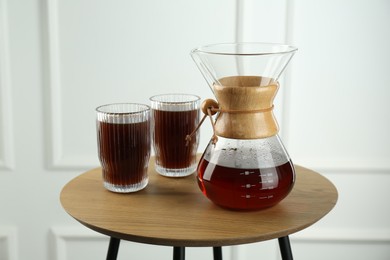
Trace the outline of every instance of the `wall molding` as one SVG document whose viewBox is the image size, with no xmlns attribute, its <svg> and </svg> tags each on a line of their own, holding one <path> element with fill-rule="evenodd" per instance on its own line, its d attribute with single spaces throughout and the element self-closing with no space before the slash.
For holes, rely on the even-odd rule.
<svg viewBox="0 0 390 260">
<path fill-rule="evenodd" d="M 390 244 L 390 229 L 367 228 L 363 229 L 339 228 L 309 228 L 291 235 L 290 236 L 292 247 L 296 244 L 306 243 L 323 244 L 345 243 L 354 244 L 365 244 L 369 245 L 376 244 Z M 51 227 L 51 233 L 54 238 L 52 242 L 54 242 L 52 255 L 52 259 L 61 260 L 67 260 L 66 250 L 68 242 L 73 240 L 96 241 L 108 241 L 108 237 L 83 227 L 70 226 L 72 227 Z M 246 254 L 245 244 L 238 246 L 231 246 L 226 253 L 230 254 L 230 259 L 241 259 L 245 258 Z M 275 256 L 277 256 L 279 251 L 276 239 L 275 244 L 271 246 L 275 248 Z M 2 237 L 0 232 L 0 234 L 0 240 Z"/>
<path fill-rule="evenodd" d="M 305 158 L 305 161 L 295 161 L 296 164 L 301 166 L 310 168 L 321 173 L 332 174 L 371 174 L 369 175 L 376 174 L 390 174 L 390 167 L 384 164 L 371 164 L 373 165 L 361 164 L 359 166 L 359 162 L 355 163 L 356 162 L 349 162 L 349 163 L 333 161 L 329 160 L 330 161 L 320 161 L 313 158 Z"/>
<path fill-rule="evenodd" d="M 51 242 L 55 245 L 52 246 L 51 259 L 62 260 L 67 260 L 66 247 L 67 249 L 67 242 L 74 240 L 81 241 L 79 240 L 90 241 L 107 241 L 107 246 L 109 239 L 108 237 L 93 231 L 86 228 L 78 227 L 51 227 L 51 234 L 55 239 Z"/>
<path fill-rule="evenodd" d="M 83 170 L 98 166 L 94 163 L 96 160 L 96 156 L 88 155 L 80 155 L 64 154 L 63 149 L 63 128 L 62 115 L 63 111 L 62 107 L 61 92 L 62 87 L 61 82 L 61 59 L 59 41 L 59 17 L 58 0 L 45 0 L 45 27 L 46 31 L 45 38 L 46 49 L 45 58 L 45 75 L 44 79 L 45 83 L 45 96 L 46 102 L 45 117 L 48 119 L 45 123 L 45 128 L 48 134 L 48 140 L 45 140 L 46 144 L 46 164 L 48 169 L 53 170 Z"/>
<path fill-rule="evenodd" d="M 288 127 L 290 124 L 291 112 L 290 114 L 291 100 L 291 89 L 292 83 L 291 79 L 292 77 L 291 68 L 293 65 L 294 56 L 289 64 L 284 73 L 284 86 L 282 94 L 283 101 L 282 114 L 281 120 L 282 120 L 284 130 L 281 131 L 281 138 L 285 144 L 288 144 L 289 138 L 289 131 Z M 294 26 L 293 20 L 294 14 L 294 0 L 285 0 L 285 11 L 284 9 L 285 17 L 285 35 L 284 33 L 285 42 L 292 45 L 294 44 L 293 40 Z"/>
<path fill-rule="evenodd" d="M 14 157 L 13 128 L 12 103 L 10 66 L 9 51 L 9 45 L 8 47 L 9 39 L 8 28 L 7 5 L 6 0 L 0 0 L 0 71 L 0 114 L 1 112 L 0 121 L 0 127 L 2 135 L 0 137 L 3 144 L 0 148 L 0 169 L 7 170 L 13 170 L 14 166 Z"/>
<path fill-rule="evenodd" d="M 49 139 L 47 147 L 47 154 L 48 166 L 50 169 L 54 169 L 59 166 L 61 166 L 62 152 L 62 144 L 61 139 L 62 133 L 61 116 L 60 80 L 60 66 L 58 30 L 58 4 L 57 0 L 45 0 L 46 14 L 46 46 L 45 50 L 47 50 L 46 56 L 45 73 L 46 71 L 45 79 L 46 103 L 47 109 L 45 109 L 46 117 L 48 120 L 46 127 L 49 134 Z"/>
<path fill-rule="evenodd" d="M 348 243 L 388 243 L 390 246 L 390 230 L 385 228 L 382 229 L 376 228 L 352 229 L 336 228 L 310 228 L 297 233 L 291 235 L 291 239 L 292 243 L 304 243 L 308 242 L 313 243 L 341 243 L 339 242 Z"/>
<path fill-rule="evenodd" d="M 16 260 L 18 259 L 17 244 L 17 229 L 14 227 L 7 227 L 1 226 L 0 229 L 0 250 L 1 248 L 1 244 L 5 244 L 6 249 L 5 249 L 7 257 L 5 260 Z"/>
</svg>

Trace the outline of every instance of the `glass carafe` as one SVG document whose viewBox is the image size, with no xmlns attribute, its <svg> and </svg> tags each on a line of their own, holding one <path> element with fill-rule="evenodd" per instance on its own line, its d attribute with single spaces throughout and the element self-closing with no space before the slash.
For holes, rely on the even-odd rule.
<svg viewBox="0 0 390 260">
<path fill-rule="evenodd" d="M 214 134 L 204 152 L 198 165 L 197 172 L 198 184 L 204 195 L 216 204 L 225 208 L 240 210 L 257 210 L 273 206 L 286 197 L 293 187 L 295 179 L 295 173 L 293 164 L 278 135 L 278 125 L 273 113 L 273 102 L 279 87 L 278 79 L 297 49 L 291 46 L 274 44 L 256 43 L 234 43 L 230 44 L 220 44 L 204 46 L 193 50 L 191 55 L 215 95 L 217 101 L 208 100 L 204 102 L 202 110 L 208 116 L 217 115 L 213 126 Z"/>
</svg>

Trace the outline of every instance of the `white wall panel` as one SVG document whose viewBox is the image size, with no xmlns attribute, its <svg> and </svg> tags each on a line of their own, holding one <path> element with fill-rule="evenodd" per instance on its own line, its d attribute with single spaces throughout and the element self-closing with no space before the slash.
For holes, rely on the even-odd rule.
<svg viewBox="0 0 390 260">
<path fill-rule="evenodd" d="M 10 73 L 10 65 L 8 43 L 8 30 L 7 7 L 6 0 L 0 0 L 0 168 L 9 170 L 14 167 L 13 140 L 13 136 L 12 103 Z"/>
<path fill-rule="evenodd" d="M 5 226 L 0 226 L 0 259 L 3 260 L 18 260 L 17 243 L 17 234 L 16 229 L 15 227 Z"/>
<path fill-rule="evenodd" d="M 317 242 L 313 241 L 315 242 L 294 243 L 294 258 L 299 259 L 314 259 L 318 260 L 339 259 L 349 259 L 364 260 L 368 259 L 383 260 L 387 260 L 390 253 L 389 251 L 390 245 L 389 243 L 370 243 L 336 242 L 332 241 L 328 242 Z"/>
<path fill-rule="evenodd" d="M 336 172 L 329 174 L 323 174 L 334 183 L 338 190 L 339 196 L 337 204 L 335 207 L 325 218 L 315 225 L 315 227 L 341 229 L 362 231 L 367 230 L 380 230 L 378 229 L 390 230 L 388 219 L 390 219 L 390 206 L 386 201 L 390 196 L 390 191 L 387 186 L 390 182 L 390 174 L 387 172 L 373 174 L 369 172 L 365 173 L 341 172 Z"/>
<path fill-rule="evenodd" d="M 237 24 L 237 41 L 248 42 L 267 42 L 284 43 L 286 40 L 287 27 L 286 27 L 288 7 L 288 1 L 284 0 L 276 0 L 272 1 L 262 0 L 237 0 L 237 13 L 238 17 Z"/>
<path fill-rule="evenodd" d="M 298 162 L 310 167 L 321 167 L 321 169 L 338 169 L 374 171 L 390 171 L 390 139 L 388 134 L 390 130 L 390 104 L 388 100 L 390 96 L 390 79 L 386 76 L 390 63 L 390 53 L 387 48 L 390 44 L 390 30 L 385 29 L 384 24 L 390 24 L 390 2 L 381 0 L 369 1 L 321 1 L 321 5 L 317 1 L 297 0 L 291 2 L 293 26 L 291 34 L 291 41 L 300 48 L 291 67 L 291 87 L 288 111 L 288 146 L 291 156 Z"/>
<path fill-rule="evenodd" d="M 51 227 L 51 235 L 53 239 L 53 247 L 52 247 L 50 259 L 61 260 L 105 259 L 107 252 L 109 242 L 109 238 L 105 236 L 81 226 L 71 226 L 67 227 L 61 226 Z M 125 241 L 121 239 L 118 255 L 118 260 L 127 259 L 151 260 L 156 259 L 156 256 L 161 259 L 172 259 L 173 251 L 173 247 L 165 246 L 150 245 Z M 213 253 L 212 248 L 200 248 L 190 247 L 185 249 L 186 259 L 190 260 L 205 259 L 212 259 Z M 230 259 L 230 247 L 225 247 L 223 250 L 223 255 L 225 259 Z"/>
<path fill-rule="evenodd" d="M 80 227 L 53 227 L 51 230 L 52 241 L 51 254 L 51 259 L 61 260 L 76 259 L 103 259 L 107 251 L 109 239 L 101 234 L 94 232 L 86 228 Z"/>
<path fill-rule="evenodd" d="M 390 229 L 372 228 L 363 228 L 359 229 L 349 228 L 334 228 L 316 227 L 312 227 L 312 228 L 304 230 L 291 236 L 291 241 L 294 243 L 310 243 L 308 242 L 319 243 L 323 242 L 330 243 L 367 243 L 390 244 Z"/>
<path fill-rule="evenodd" d="M 232 256 L 231 260 L 260 259 L 275 260 L 280 258 L 279 247 L 277 238 L 272 240 L 255 243 L 240 245 L 232 247 Z"/>
<path fill-rule="evenodd" d="M 49 101 L 47 109 L 50 120 L 48 127 L 51 134 L 49 157 L 49 164 L 55 168 L 83 168 L 95 166 L 99 163 L 96 158 L 95 115 L 94 109 L 99 105 L 112 102 L 132 102 L 149 103 L 148 98 L 154 94 L 173 92 L 184 92 L 200 94 L 203 98 L 210 95 L 210 91 L 189 56 L 190 50 L 198 45 L 216 42 L 233 41 L 235 29 L 235 1 L 193 2 L 183 3 L 175 1 L 143 1 L 136 4 L 128 1 L 74 1 L 46 0 L 48 56 L 47 65 L 48 72 L 46 80 Z M 207 3 L 208 9 L 203 5 Z"/>
<path fill-rule="evenodd" d="M 359 230 L 353 229 L 329 229 L 313 228 L 309 231 L 307 230 L 292 236 L 291 241 L 293 248 L 294 258 L 305 259 L 365 259 L 386 260 L 390 255 L 390 229 L 363 229 Z"/>
<path fill-rule="evenodd" d="M 51 228 L 51 234 L 54 240 L 54 245 L 51 251 L 51 259 L 62 260 L 100 259 L 102 260 L 106 258 L 109 241 L 109 237 L 103 235 L 81 226 L 75 226 L 61 227 L 57 226 Z M 135 257 L 138 259 L 154 259 L 158 255 L 163 258 L 171 258 L 172 252 L 171 247 L 155 246 L 151 246 L 125 241 L 121 241 L 118 254 L 118 260 L 125 259 L 130 259 Z"/>
</svg>

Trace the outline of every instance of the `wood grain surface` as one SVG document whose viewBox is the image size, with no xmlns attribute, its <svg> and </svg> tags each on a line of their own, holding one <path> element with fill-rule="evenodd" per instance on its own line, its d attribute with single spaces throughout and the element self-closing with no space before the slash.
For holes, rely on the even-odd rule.
<svg viewBox="0 0 390 260">
<path fill-rule="evenodd" d="M 103 234 L 131 241 L 152 244 L 174 246 L 222 246 L 242 244 L 263 241 L 288 235 L 301 230 L 313 224 L 326 215 L 335 205 L 338 197 L 336 188 L 328 179 L 313 171 L 296 165 L 297 176 L 295 185 L 288 197 L 274 207 L 259 211 L 234 211 L 221 208 L 215 205 L 204 196 L 198 187 L 195 174 L 182 178 L 169 178 L 158 175 L 154 169 L 154 159 L 152 156 L 149 168 L 149 185 L 143 190 L 135 193 L 121 194 L 110 192 L 103 187 L 100 167 L 86 172 L 75 178 L 65 185 L 60 195 L 60 199 L 63 207 L 70 215 L 84 225 Z"/>
</svg>

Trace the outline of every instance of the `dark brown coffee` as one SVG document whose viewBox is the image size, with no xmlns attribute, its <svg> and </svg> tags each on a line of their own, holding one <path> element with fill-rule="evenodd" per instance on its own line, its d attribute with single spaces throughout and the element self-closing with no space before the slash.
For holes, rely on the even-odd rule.
<svg viewBox="0 0 390 260">
<path fill-rule="evenodd" d="M 267 168 L 243 169 L 226 167 L 214 164 L 202 158 L 198 166 L 198 184 L 203 193 L 211 200 L 218 205 L 227 208 L 239 210 L 256 210 L 274 206 L 288 195 L 294 185 L 295 177 L 295 171 L 292 162 L 290 161 L 278 166 Z M 204 178 L 205 174 L 209 177 Z"/>
<path fill-rule="evenodd" d="M 194 135 L 188 145 L 186 145 L 186 136 L 192 132 L 197 126 L 199 115 L 199 110 L 177 111 L 173 111 L 153 110 L 154 124 L 154 147 L 156 154 L 156 164 L 162 167 L 170 169 L 181 169 L 189 167 L 196 163 L 196 154 L 199 135 Z"/>
<path fill-rule="evenodd" d="M 98 121 L 97 125 L 98 141 L 98 148 L 99 158 L 101 162 L 103 171 L 103 179 L 110 184 L 124 186 L 136 184 L 142 182 L 147 175 L 147 167 L 149 162 L 150 152 L 150 125 L 149 121 L 134 123 L 119 124 L 102 122 Z"/>
</svg>

